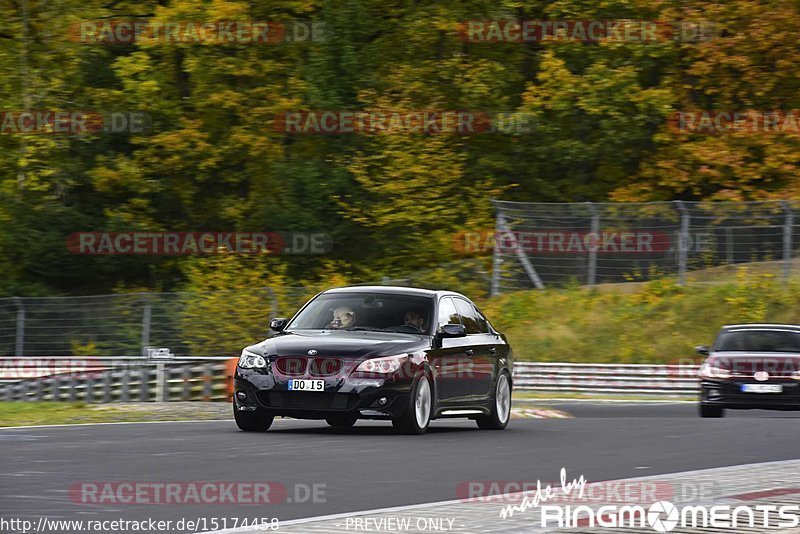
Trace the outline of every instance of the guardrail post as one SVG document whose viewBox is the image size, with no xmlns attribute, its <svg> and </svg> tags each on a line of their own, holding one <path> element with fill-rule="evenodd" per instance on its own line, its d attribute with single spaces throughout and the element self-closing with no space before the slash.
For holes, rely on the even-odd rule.
<svg viewBox="0 0 800 534">
<path fill-rule="evenodd" d="M 783 279 L 784 283 L 788 283 L 790 278 L 792 269 L 793 239 L 793 224 L 794 214 L 790 205 L 787 201 L 783 201 L 782 204 L 785 212 L 785 216 L 783 238 Z"/>
<path fill-rule="evenodd" d="M 188 365 L 184 365 L 181 370 L 182 381 L 181 400 L 186 401 L 190 399 L 191 377 L 191 371 Z"/>
<path fill-rule="evenodd" d="M 35 391 L 34 400 L 39 401 L 43 400 L 44 396 L 44 384 L 45 380 L 40 378 L 40 379 L 35 380 L 35 384 L 34 389 Z"/>
<path fill-rule="evenodd" d="M 60 401 L 60 379 L 58 375 L 54 375 L 50 381 L 52 401 Z"/>
<path fill-rule="evenodd" d="M 22 298 L 18 297 L 13 298 L 17 311 L 16 316 L 15 355 L 22 358 L 24 350 L 25 315 L 26 312 Z"/>
<path fill-rule="evenodd" d="M 111 394 L 112 384 L 111 384 L 113 377 L 114 370 L 112 366 L 112 368 L 103 372 L 103 403 L 110 403 L 112 400 L 112 392 Z"/>
<path fill-rule="evenodd" d="M 201 364 L 203 385 L 203 392 L 202 394 L 203 400 L 210 400 L 213 394 L 212 381 L 213 368 L 212 364 Z"/>
<path fill-rule="evenodd" d="M 68 395 L 67 393 L 68 400 L 73 402 L 76 400 L 77 392 L 77 381 L 75 376 L 71 373 L 68 385 Z"/>
<path fill-rule="evenodd" d="M 141 402 L 145 402 L 149 401 L 149 368 L 145 365 L 140 366 L 140 382 L 139 399 Z"/>
<path fill-rule="evenodd" d="M 594 246 L 590 246 L 588 253 L 588 261 L 587 284 L 590 287 L 594 287 L 596 282 L 597 249 L 599 245 L 599 227 L 600 221 L 598 212 L 595 205 L 591 202 L 587 202 L 586 204 L 592 214 L 590 235 L 594 236 L 597 241 L 596 241 Z"/>
<path fill-rule="evenodd" d="M 129 377 L 130 370 L 128 367 L 127 362 L 123 368 L 120 377 L 121 382 L 120 401 L 123 402 L 128 402 L 130 398 L 130 375 Z"/>
<path fill-rule="evenodd" d="M 165 389 L 167 383 L 165 377 L 165 363 L 158 363 L 156 366 L 156 391 L 155 402 L 165 402 Z"/>
<path fill-rule="evenodd" d="M 687 258 L 689 239 L 690 219 L 690 215 L 682 201 L 673 201 L 681 216 L 681 221 L 680 232 L 678 240 L 678 285 L 686 285 Z"/>
</svg>

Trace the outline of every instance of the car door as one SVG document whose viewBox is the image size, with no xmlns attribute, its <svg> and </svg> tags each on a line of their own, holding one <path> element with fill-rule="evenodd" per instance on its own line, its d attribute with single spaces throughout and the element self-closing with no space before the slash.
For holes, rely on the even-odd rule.
<svg viewBox="0 0 800 534">
<path fill-rule="evenodd" d="M 462 403 L 468 400 L 472 394 L 472 386 L 470 377 L 472 370 L 472 359 L 467 353 L 468 337 L 452 338 L 442 338 L 437 335 L 437 347 L 429 351 L 428 357 L 433 370 L 436 393 L 440 404 L 455 404 Z M 441 297 L 437 306 L 437 322 L 435 332 L 439 332 L 442 326 L 446 324 L 461 324 L 461 320 L 454 303 L 452 297 Z"/>
<path fill-rule="evenodd" d="M 488 323 L 478 312 L 471 302 L 463 298 L 454 297 L 455 305 L 467 332 L 467 342 L 468 346 L 466 352 L 471 361 L 470 368 L 470 395 L 473 401 L 484 400 L 491 396 L 491 391 L 496 371 L 496 339 L 489 331 Z"/>
</svg>

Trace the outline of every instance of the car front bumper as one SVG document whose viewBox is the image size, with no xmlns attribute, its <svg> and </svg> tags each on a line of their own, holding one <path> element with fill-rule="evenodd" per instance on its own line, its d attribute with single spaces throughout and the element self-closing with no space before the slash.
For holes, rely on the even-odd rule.
<svg viewBox="0 0 800 534">
<path fill-rule="evenodd" d="M 238 368 L 234 380 L 234 399 L 237 409 L 245 411 L 259 409 L 273 416 L 284 416 L 305 419 L 322 419 L 336 415 L 347 415 L 373 419 L 389 419 L 399 417 L 408 408 L 411 386 L 411 380 L 368 378 L 356 378 L 345 376 L 322 377 L 306 376 L 293 378 L 322 379 L 325 383 L 324 391 L 317 392 L 301 391 L 290 391 L 287 386 L 291 378 L 276 376 L 266 370 Z M 245 399 L 240 399 L 240 393 L 244 393 Z"/>
<path fill-rule="evenodd" d="M 800 382 L 791 379 L 781 380 L 771 380 L 767 382 L 758 382 L 753 379 L 729 379 L 725 380 L 701 380 L 701 388 L 700 403 L 707 405 L 713 405 L 733 409 L 763 409 L 786 410 L 800 410 Z M 760 393 L 744 392 L 741 387 L 747 384 L 759 384 L 782 385 L 783 392 L 778 393 Z"/>
</svg>

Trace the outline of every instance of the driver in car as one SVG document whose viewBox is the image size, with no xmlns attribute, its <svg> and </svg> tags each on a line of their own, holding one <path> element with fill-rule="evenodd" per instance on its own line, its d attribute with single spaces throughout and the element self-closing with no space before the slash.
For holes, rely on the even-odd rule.
<svg viewBox="0 0 800 534">
<path fill-rule="evenodd" d="M 328 328 L 336 329 L 341 328 L 349 328 L 355 324 L 355 312 L 351 308 L 344 306 L 340 306 L 333 311 L 333 319 Z"/>
<path fill-rule="evenodd" d="M 415 327 L 421 332 L 423 331 L 424 323 L 424 319 L 422 315 L 416 311 L 412 310 L 405 313 L 404 320 L 404 324 Z"/>
</svg>

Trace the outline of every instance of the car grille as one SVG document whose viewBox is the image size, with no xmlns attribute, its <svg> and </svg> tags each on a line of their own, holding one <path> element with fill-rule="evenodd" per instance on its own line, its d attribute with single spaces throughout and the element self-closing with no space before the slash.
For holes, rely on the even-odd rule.
<svg viewBox="0 0 800 534">
<path fill-rule="evenodd" d="M 292 392 L 262 391 L 258 393 L 259 399 L 263 405 L 273 408 L 281 408 L 305 410 L 349 410 L 354 408 L 358 402 L 358 396 L 354 395 L 341 393 Z"/>
<path fill-rule="evenodd" d="M 277 359 L 275 364 L 278 371 L 282 374 L 289 376 L 303 376 L 306 372 L 308 361 L 306 358 L 300 357 L 284 357 Z"/>
<path fill-rule="evenodd" d="M 311 361 L 310 370 L 310 374 L 314 376 L 330 376 L 339 373 L 342 367 L 342 360 L 335 358 L 315 358 Z"/>
<path fill-rule="evenodd" d="M 307 371 L 312 376 L 322 377 L 325 376 L 333 376 L 339 373 L 343 366 L 342 360 L 337 358 L 326 358 L 322 357 L 314 358 L 299 357 L 281 357 L 276 360 L 275 365 L 278 371 L 285 376 L 299 377 L 305 375 Z"/>
</svg>

